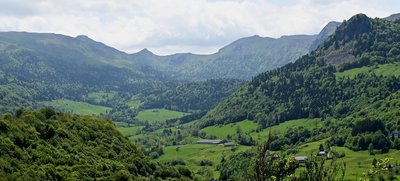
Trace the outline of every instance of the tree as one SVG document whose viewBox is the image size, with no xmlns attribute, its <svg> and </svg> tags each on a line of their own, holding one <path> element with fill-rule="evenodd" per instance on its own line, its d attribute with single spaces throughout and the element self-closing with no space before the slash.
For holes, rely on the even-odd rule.
<svg viewBox="0 0 400 181">
<path fill-rule="evenodd" d="M 372 143 L 370 143 L 368 147 L 369 153 L 370 155 L 374 155 L 375 153 L 374 152 L 374 148 Z"/>
<path fill-rule="evenodd" d="M 337 177 L 340 180 L 344 180 L 345 173 L 346 169 L 346 165 L 345 162 L 339 162 L 337 158 L 332 158 L 334 159 L 327 161 L 328 160 L 324 157 L 317 157 L 312 155 L 308 157 L 309 158 L 305 161 L 305 165 L 306 169 L 302 174 L 299 174 L 307 177 L 306 178 L 302 178 L 299 180 L 318 181 L 324 180 L 327 181 L 334 181 Z M 338 176 L 340 173 L 339 177 Z"/>
<path fill-rule="evenodd" d="M 319 151 L 324 151 L 324 147 L 323 144 L 320 144 L 319 147 Z"/>
<path fill-rule="evenodd" d="M 273 141 L 273 139 L 270 133 L 265 143 L 257 147 L 257 153 L 256 160 L 254 165 L 255 175 L 255 180 L 260 181 L 277 180 L 279 181 L 293 174 L 298 166 L 293 157 L 286 158 L 284 155 L 279 155 L 276 153 L 270 151 L 270 146 Z"/>
</svg>

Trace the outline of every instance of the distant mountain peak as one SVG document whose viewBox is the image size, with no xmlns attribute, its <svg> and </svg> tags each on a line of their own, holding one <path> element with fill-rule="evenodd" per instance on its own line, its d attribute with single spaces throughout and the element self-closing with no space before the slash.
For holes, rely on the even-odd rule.
<svg viewBox="0 0 400 181">
<path fill-rule="evenodd" d="M 147 56 L 156 55 L 150 51 L 146 48 L 143 49 L 135 54 Z"/>
<path fill-rule="evenodd" d="M 390 21 L 394 21 L 400 19 L 400 13 L 395 13 L 397 14 L 393 14 L 385 18 L 382 18 Z"/>
<path fill-rule="evenodd" d="M 311 44 L 310 49 L 309 47 L 310 52 L 316 50 L 321 43 L 325 41 L 328 37 L 334 33 L 335 31 L 341 24 L 340 22 L 332 21 L 330 22 L 324 26 L 324 27 L 317 36 L 313 43 Z"/>
<path fill-rule="evenodd" d="M 92 40 L 92 39 L 85 35 L 79 35 L 75 37 L 77 38 L 75 39 L 84 40 Z"/>
</svg>

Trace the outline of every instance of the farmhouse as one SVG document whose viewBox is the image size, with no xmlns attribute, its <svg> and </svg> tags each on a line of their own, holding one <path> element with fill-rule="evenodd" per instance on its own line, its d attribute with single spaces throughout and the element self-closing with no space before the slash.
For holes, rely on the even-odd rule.
<svg viewBox="0 0 400 181">
<path fill-rule="evenodd" d="M 296 161 L 301 162 L 305 162 L 306 161 L 308 157 L 306 156 L 296 156 L 295 159 Z"/>
<path fill-rule="evenodd" d="M 238 145 L 232 142 L 227 142 L 220 145 L 223 145 L 221 146 L 228 147 L 234 146 Z"/>
<path fill-rule="evenodd" d="M 212 139 L 202 139 L 204 140 L 200 140 L 195 143 L 200 144 L 218 144 L 222 143 L 222 140 L 214 139 L 216 140 Z"/>
<path fill-rule="evenodd" d="M 329 151 L 326 150 L 318 152 L 317 156 L 325 156 L 329 153 L 327 152 Z"/>
</svg>

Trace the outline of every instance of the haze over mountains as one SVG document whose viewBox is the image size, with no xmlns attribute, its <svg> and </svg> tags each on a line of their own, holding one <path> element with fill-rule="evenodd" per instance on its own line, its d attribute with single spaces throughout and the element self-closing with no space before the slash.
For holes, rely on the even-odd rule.
<svg viewBox="0 0 400 181">
<path fill-rule="evenodd" d="M 319 35 L 299 35 L 283 36 L 277 39 L 273 38 L 254 36 L 239 39 L 224 47 L 214 54 L 208 55 L 197 55 L 189 53 L 169 55 L 170 56 L 158 56 L 145 49 L 135 54 L 132 54 L 132 58 L 137 62 L 149 65 L 160 71 L 170 75 L 172 78 L 186 80 L 202 80 L 220 78 L 230 78 L 247 80 L 256 75 L 262 72 L 279 67 L 293 61 L 299 57 L 313 50 L 331 34 L 340 23 L 336 22 L 329 22 Z"/>
<path fill-rule="evenodd" d="M 98 90 L 128 91 L 133 94 L 143 93 L 150 94 L 154 92 L 162 92 L 175 87 L 180 83 L 174 80 L 200 80 L 230 78 L 248 80 L 259 73 L 282 66 L 307 53 L 334 31 L 338 23 L 329 23 L 319 35 L 302 35 L 284 36 L 277 39 L 254 36 L 240 39 L 220 49 L 217 53 L 209 55 L 177 54 L 166 56 L 158 56 L 145 49 L 137 53 L 129 54 L 95 41 L 84 35 L 72 37 L 56 34 L 46 33 L 4 32 L 0 33 L 0 79 L 2 86 L 0 90 L 3 101 L 2 109 L 12 110 L 17 106 L 32 106 L 31 101 L 42 101 L 60 98 L 67 98 L 75 100 L 83 100 L 82 95 Z M 22 101 L 11 101 L 22 97 Z"/>
<path fill-rule="evenodd" d="M 170 56 L 158 56 L 145 49 L 139 52 L 130 55 L 95 41 L 85 36 L 79 36 L 75 38 L 56 34 L 13 32 L 6 32 L 0 33 L 0 39 L 3 51 L 10 51 L 14 49 L 21 51 L 24 49 L 30 52 L 40 54 L 46 65 L 51 66 L 56 62 L 59 64 L 70 65 L 74 71 L 78 71 L 81 65 L 87 65 L 95 67 L 108 66 L 112 68 L 120 68 L 134 70 L 135 74 L 151 77 L 156 76 L 146 71 L 158 71 L 157 76 L 164 75 L 172 79 L 189 80 L 201 80 L 221 78 L 249 79 L 259 73 L 279 67 L 286 64 L 307 53 L 330 35 L 339 23 L 329 23 L 321 32 L 319 35 L 302 35 L 284 36 L 278 39 L 255 36 L 240 39 L 222 48 L 216 53 L 209 55 L 197 55 L 189 53 L 169 55 Z M 63 66 L 59 65 L 53 68 L 62 67 Z M 63 70 L 69 69 L 64 66 Z"/>
</svg>

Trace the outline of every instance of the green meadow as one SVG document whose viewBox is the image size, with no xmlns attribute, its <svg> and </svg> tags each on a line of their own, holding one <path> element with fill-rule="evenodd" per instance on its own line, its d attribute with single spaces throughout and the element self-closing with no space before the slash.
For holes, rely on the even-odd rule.
<svg viewBox="0 0 400 181">
<path fill-rule="evenodd" d="M 66 99 L 58 99 L 56 100 L 41 102 L 44 106 L 48 106 L 53 107 L 60 110 L 70 112 L 76 114 L 88 115 L 92 115 L 107 114 L 111 109 L 110 107 L 100 106 L 87 103 L 84 102 L 74 101 Z"/>
<path fill-rule="evenodd" d="M 232 123 L 225 125 L 210 126 L 203 129 L 199 132 L 203 132 L 207 134 L 206 135 L 210 136 L 212 135 L 217 137 L 221 139 L 225 139 L 228 135 L 235 135 L 239 128 L 243 133 L 247 133 L 254 132 L 257 127 L 257 124 L 249 120 L 245 120 L 236 123 Z"/>
<path fill-rule="evenodd" d="M 136 117 L 138 120 L 145 121 L 145 120 L 150 121 L 162 122 L 167 120 L 181 117 L 188 115 L 190 114 L 188 113 L 187 113 L 175 111 L 164 109 L 150 109 L 146 110 L 140 111 Z"/>
<path fill-rule="evenodd" d="M 368 151 L 353 151 L 345 147 L 338 147 L 336 146 L 331 148 L 340 153 L 344 153 L 346 157 L 344 157 L 339 160 L 345 162 L 346 166 L 346 171 L 345 180 L 358 180 L 362 177 L 362 173 L 366 172 L 368 169 L 372 168 L 372 162 L 374 158 L 378 160 L 386 157 L 390 157 L 394 159 L 393 163 L 400 162 L 400 151 L 391 149 L 388 153 L 380 154 L 370 155 Z M 318 151 L 319 145 L 324 143 L 325 140 L 318 141 L 304 144 L 298 147 L 300 151 L 294 155 L 296 156 L 307 156 L 311 154 L 315 155 Z"/>
<path fill-rule="evenodd" d="M 138 130 L 142 129 L 145 126 L 132 126 L 130 127 L 118 127 L 118 130 L 120 130 L 122 134 L 129 137 L 130 136 L 136 135 Z"/>
<path fill-rule="evenodd" d="M 260 131 L 259 133 L 255 132 L 251 133 L 251 136 L 259 140 L 262 140 L 267 137 L 270 132 L 272 133 L 270 134 L 284 134 L 290 128 L 294 128 L 299 127 L 301 126 L 310 130 L 317 128 L 322 126 L 322 123 L 320 119 L 318 118 L 306 118 L 302 119 L 292 120 L 281 123 L 278 125 L 273 126 Z"/>
<path fill-rule="evenodd" d="M 376 75 L 391 76 L 400 76 L 400 63 L 395 63 L 391 64 L 384 64 L 373 66 L 366 66 L 349 70 L 343 71 L 345 72 L 340 72 L 336 73 L 336 77 L 340 78 L 347 77 L 353 77 L 358 74 L 363 73 L 367 73 L 372 72 L 376 74 Z"/>
<path fill-rule="evenodd" d="M 117 93 L 113 91 L 109 92 L 106 92 L 100 91 L 98 92 L 93 92 L 88 94 L 88 98 L 92 100 L 97 103 L 103 102 L 113 99 L 116 94 Z"/>
</svg>

